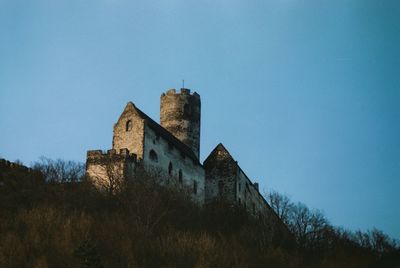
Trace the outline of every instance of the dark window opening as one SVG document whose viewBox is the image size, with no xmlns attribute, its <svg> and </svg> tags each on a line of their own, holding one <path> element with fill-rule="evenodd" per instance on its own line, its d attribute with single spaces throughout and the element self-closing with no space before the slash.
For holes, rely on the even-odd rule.
<svg viewBox="0 0 400 268">
<path fill-rule="evenodd" d="M 224 184 L 223 181 L 219 181 L 218 184 L 219 197 L 220 196 L 222 196 Z"/>
<path fill-rule="evenodd" d="M 196 194 L 197 194 L 197 181 L 193 181 L 193 193 Z"/>
<path fill-rule="evenodd" d="M 253 202 L 252 205 L 253 214 L 255 214 L 255 204 Z"/>
<path fill-rule="evenodd" d="M 179 170 L 178 179 L 180 184 L 182 184 L 182 180 L 183 176 L 182 174 L 182 170 Z"/>
<path fill-rule="evenodd" d="M 168 142 L 168 148 L 169 150 L 173 150 L 173 144 L 170 142 Z"/>
<path fill-rule="evenodd" d="M 129 120 L 126 122 L 126 131 L 130 131 L 132 128 L 132 122 L 133 121 Z"/>
<path fill-rule="evenodd" d="M 149 153 L 149 156 L 152 161 L 157 162 L 158 162 L 158 157 L 155 151 L 153 150 L 152 149 Z"/>
<path fill-rule="evenodd" d="M 168 174 L 171 175 L 172 175 L 172 173 L 173 167 L 171 162 L 170 161 L 168 168 Z"/>
<path fill-rule="evenodd" d="M 238 184 L 239 192 L 241 191 L 241 184 L 240 183 Z"/>
<path fill-rule="evenodd" d="M 184 107 L 184 114 L 188 116 L 190 116 L 192 112 L 191 110 L 191 106 L 189 104 L 185 104 Z"/>
</svg>

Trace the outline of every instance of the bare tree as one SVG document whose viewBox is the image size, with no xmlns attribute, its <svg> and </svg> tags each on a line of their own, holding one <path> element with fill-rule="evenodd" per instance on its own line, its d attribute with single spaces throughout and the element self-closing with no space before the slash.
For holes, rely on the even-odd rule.
<svg viewBox="0 0 400 268">
<path fill-rule="evenodd" d="M 289 224 L 290 218 L 290 214 L 292 211 L 294 206 L 292 202 L 290 200 L 288 196 L 284 195 L 281 194 L 276 191 L 272 191 L 266 194 L 266 195 L 268 202 L 272 208 L 278 216 L 285 224 Z"/>
<path fill-rule="evenodd" d="M 375 252 L 379 255 L 383 255 L 383 254 L 395 251 L 399 246 L 397 242 L 389 237 L 388 235 L 377 229 L 373 228 L 372 230 L 365 232 L 357 231 L 354 235 L 354 241 L 360 246 L 366 249 L 371 250 Z"/>
<path fill-rule="evenodd" d="M 85 173 L 85 164 L 73 161 L 67 161 L 60 159 L 55 160 L 41 156 L 39 162 L 34 163 L 33 169 L 40 171 L 43 175 L 46 181 L 53 182 L 75 182 L 80 181 L 83 177 Z"/>
<path fill-rule="evenodd" d="M 324 240 L 324 236 L 325 232 L 330 226 L 327 220 L 323 214 L 318 210 L 311 211 L 307 206 L 301 203 L 296 204 L 298 205 L 293 206 L 289 221 L 289 227 L 295 236 L 299 245 L 305 247 L 309 248 L 313 248 L 318 247 L 320 243 Z"/>
</svg>

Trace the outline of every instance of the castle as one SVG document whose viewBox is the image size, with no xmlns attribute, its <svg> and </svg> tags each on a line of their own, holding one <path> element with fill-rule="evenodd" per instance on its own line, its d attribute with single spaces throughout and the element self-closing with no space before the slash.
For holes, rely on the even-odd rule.
<svg viewBox="0 0 400 268">
<path fill-rule="evenodd" d="M 171 184 L 188 189 L 193 200 L 200 204 L 206 203 L 217 199 L 221 199 L 229 203 L 241 205 L 254 215 L 274 214 L 268 204 L 259 192 L 258 183 L 252 183 L 225 147 L 220 142 L 206 159 L 203 164 L 199 161 L 201 104 L 200 95 L 195 92 L 191 93 L 189 89 L 183 88 L 178 93 L 174 88 L 161 95 L 160 116 L 160 124 L 154 121 L 131 102 L 127 104 L 118 121 L 114 124 L 112 149 L 104 153 L 100 150 L 92 150 L 87 152 L 86 174 L 96 187 L 109 191 L 118 191 L 126 180 L 134 177 L 138 169 L 142 168 L 148 172 L 155 173 L 162 179 L 161 183 L 166 185 Z"/>
</svg>

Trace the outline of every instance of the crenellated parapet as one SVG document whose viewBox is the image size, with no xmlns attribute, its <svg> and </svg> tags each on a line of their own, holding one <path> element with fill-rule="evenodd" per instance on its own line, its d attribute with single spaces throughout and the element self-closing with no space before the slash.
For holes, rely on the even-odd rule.
<svg viewBox="0 0 400 268">
<path fill-rule="evenodd" d="M 120 149 L 118 153 L 116 149 L 111 149 L 106 151 L 98 150 L 91 150 L 87 151 L 87 163 L 91 164 L 94 163 L 104 163 L 111 160 L 114 161 L 124 161 L 128 162 L 137 163 L 138 162 L 137 157 L 137 155 L 129 152 L 129 150 L 125 148 L 126 149 Z"/>
<path fill-rule="evenodd" d="M 186 88 L 181 88 L 179 93 L 177 90 L 173 88 L 174 89 L 168 89 L 166 92 L 161 94 L 161 97 L 170 96 L 191 96 L 199 100 L 200 100 L 200 95 L 196 92 L 191 93 L 191 90 Z"/>
<path fill-rule="evenodd" d="M 86 170 L 86 176 L 98 189 L 109 192 L 115 193 L 123 189 L 129 179 L 134 177 L 136 168 L 141 161 L 139 161 L 136 154 L 130 153 L 128 149 L 121 149 L 118 151 L 114 149 L 111 149 L 105 152 L 101 150 L 93 150 L 87 151 Z"/>
</svg>

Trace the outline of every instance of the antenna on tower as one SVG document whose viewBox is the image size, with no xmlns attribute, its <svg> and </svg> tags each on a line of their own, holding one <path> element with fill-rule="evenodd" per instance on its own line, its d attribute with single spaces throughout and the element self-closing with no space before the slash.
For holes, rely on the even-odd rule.
<svg viewBox="0 0 400 268">
<path fill-rule="evenodd" d="M 182 80 L 182 88 L 186 88 L 184 86 L 184 80 Z"/>
</svg>

